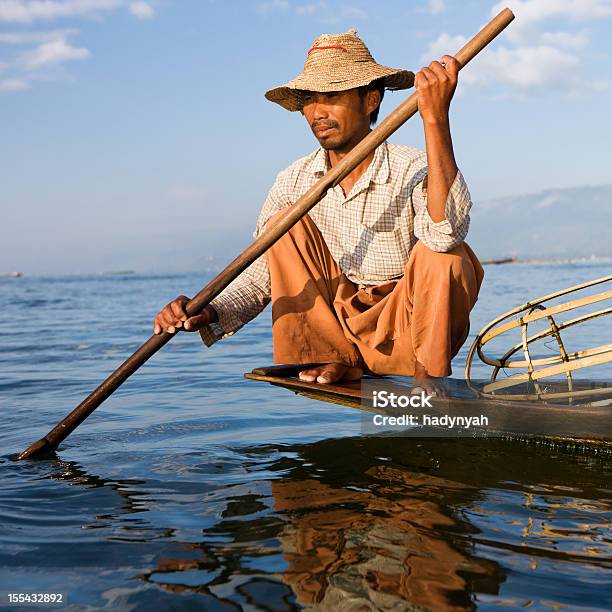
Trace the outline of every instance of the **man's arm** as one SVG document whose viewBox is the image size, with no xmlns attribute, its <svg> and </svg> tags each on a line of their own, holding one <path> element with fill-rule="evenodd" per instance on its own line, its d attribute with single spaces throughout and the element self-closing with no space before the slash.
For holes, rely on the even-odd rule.
<svg viewBox="0 0 612 612">
<path fill-rule="evenodd" d="M 270 301 L 271 297 L 270 274 L 265 253 L 254 262 L 223 291 L 211 301 L 210 305 L 217 314 L 217 319 L 199 328 L 201 337 L 206 345 L 210 346 L 219 340 L 233 334 L 250 321 L 260 314 Z"/>
<path fill-rule="evenodd" d="M 163 329 L 169 333 L 175 333 L 177 329 L 183 328 L 187 331 L 194 331 L 199 329 L 205 325 L 218 321 L 218 315 L 214 308 L 210 305 L 206 306 L 202 313 L 189 318 L 184 309 L 185 305 L 191 300 L 186 296 L 180 295 L 162 309 L 155 318 L 154 323 L 154 334 L 161 334 Z"/>
<path fill-rule="evenodd" d="M 158 313 L 154 321 L 154 333 L 159 334 L 164 330 L 174 334 L 179 328 L 189 332 L 199 331 L 204 343 L 209 346 L 218 340 L 234 333 L 260 313 L 270 301 L 270 276 L 265 253 L 243 272 L 205 308 L 201 314 L 188 318 L 183 308 L 190 299 L 183 295 L 177 297 Z M 284 194 L 283 181 L 286 171 L 280 173 L 269 193 L 260 214 L 254 236 L 257 237 L 263 232 L 266 221 L 275 213 L 291 203 Z"/>
<path fill-rule="evenodd" d="M 459 63 L 453 56 L 445 55 L 442 59 L 445 65 L 435 61 L 415 74 L 415 84 L 418 94 L 418 108 L 424 125 L 428 171 L 427 182 L 427 208 L 432 221 L 437 223 L 446 219 L 446 204 L 449 192 L 458 172 L 454 156 L 450 131 L 449 114 L 450 103 L 457 85 Z"/>
<path fill-rule="evenodd" d="M 201 314 L 188 318 L 185 311 L 185 306 L 191 298 L 182 295 L 177 297 L 160 311 L 154 320 L 154 333 L 159 334 L 164 330 L 172 334 L 181 329 L 190 332 L 199 331 L 203 341 L 208 346 L 225 337 L 233 334 L 260 313 L 270 301 L 270 290 L 269 271 L 264 254 L 256 261 L 205 307 Z"/>
</svg>

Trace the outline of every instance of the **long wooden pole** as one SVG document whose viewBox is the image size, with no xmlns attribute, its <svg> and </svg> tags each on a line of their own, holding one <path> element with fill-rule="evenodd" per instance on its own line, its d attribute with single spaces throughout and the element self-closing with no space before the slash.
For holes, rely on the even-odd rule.
<svg viewBox="0 0 612 612">
<path fill-rule="evenodd" d="M 391 113 L 346 156 L 290 207 L 280 221 L 262 234 L 189 302 L 184 308 L 189 316 L 197 315 L 226 287 L 316 205 L 324 196 L 328 190 L 338 184 L 377 147 L 417 112 L 417 93 L 414 93 Z M 39 457 L 50 453 L 131 375 L 172 338 L 173 334 L 164 332 L 160 335 L 153 335 L 128 359 L 104 381 L 64 419 L 46 435 L 20 454 L 19 459 Z M 507 8 L 502 11 L 475 35 L 455 56 L 462 68 L 514 20 L 514 14 Z"/>
</svg>

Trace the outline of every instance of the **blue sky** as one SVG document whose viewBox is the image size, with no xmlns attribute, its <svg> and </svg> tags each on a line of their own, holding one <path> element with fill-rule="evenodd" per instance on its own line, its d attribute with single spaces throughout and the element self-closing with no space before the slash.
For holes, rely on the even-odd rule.
<svg viewBox="0 0 612 612">
<path fill-rule="evenodd" d="M 612 183 L 610 160 L 612 89 L 611 51 L 612 0 L 524 0 L 513 2 L 430 0 L 400 2 L 283 0 L 239 1 L 176 0 L 127 1 L 123 0 L 0 0 L 0 115 L 2 119 L 2 146 L 0 150 L 0 271 L 17 269 L 30 273 L 72 273 L 124 268 L 152 271 L 180 270 L 193 265 L 195 258 L 238 245 L 251 231 L 263 200 L 278 171 L 317 146 L 301 114 L 290 113 L 264 99 L 264 91 L 297 75 L 315 36 L 357 28 L 378 62 L 415 70 L 445 52 L 453 52 L 503 6 L 511 6 L 518 17 L 508 30 L 462 73 L 452 109 L 452 125 L 457 159 L 470 187 L 474 203 L 551 188 Z M 394 142 L 423 146 L 422 127 L 416 116 L 391 138 Z M 387 113 L 407 95 L 399 92 L 386 95 L 382 113 Z"/>
</svg>

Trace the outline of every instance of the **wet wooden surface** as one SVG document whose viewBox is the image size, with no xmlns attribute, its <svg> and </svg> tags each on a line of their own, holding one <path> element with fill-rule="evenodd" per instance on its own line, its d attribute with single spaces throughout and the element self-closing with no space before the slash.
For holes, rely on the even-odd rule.
<svg viewBox="0 0 612 612">
<path fill-rule="evenodd" d="M 607 401 L 612 403 L 612 384 L 607 399 L 598 396 L 593 403 L 570 404 L 566 401 L 560 403 L 525 401 L 494 400 L 479 397 L 461 379 L 444 379 L 446 397 L 431 398 L 432 407 L 427 409 L 428 414 L 439 417 L 448 414 L 469 414 L 486 416 L 491 424 L 489 428 L 480 430 L 481 435 L 543 438 L 551 440 L 602 445 L 612 449 L 612 404 L 605 405 Z M 374 407 L 372 399 L 373 390 L 383 389 L 401 395 L 409 395 L 413 385 L 410 377 L 365 377 L 360 381 L 324 384 L 301 381 L 297 376 L 301 369 L 308 368 L 307 364 L 298 365 L 260 367 L 244 375 L 247 379 L 269 383 L 319 401 L 356 408 L 365 412 L 389 415 L 396 415 L 412 410 L 408 409 Z M 586 382 L 576 385 L 584 389 L 601 383 Z M 563 383 L 551 383 L 561 388 Z M 425 435 L 433 435 L 428 429 Z"/>
</svg>

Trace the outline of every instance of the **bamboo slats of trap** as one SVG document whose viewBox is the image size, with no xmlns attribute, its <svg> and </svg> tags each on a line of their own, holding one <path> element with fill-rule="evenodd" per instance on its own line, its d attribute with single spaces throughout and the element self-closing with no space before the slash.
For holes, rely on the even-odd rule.
<svg viewBox="0 0 612 612">
<path fill-rule="evenodd" d="M 466 380 L 471 389 L 483 397 L 502 399 L 525 400 L 560 399 L 568 398 L 570 402 L 575 398 L 612 394 L 610 386 L 576 391 L 571 373 L 577 370 L 612 362 L 612 342 L 574 352 L 567 352 L 561 334 L 562 330 L 612 313 L 612 306 L 607 306 L 596 311 L 583 314 L 575 318 L 561 322 L 554 319 L 557 315 L 598 303 L 612 304 L 612 289 L 547 307 L 545 303 L 562 296 L 595 286 L 612 287 L 612 275 L 568 288 L 533 300 L 502 315 L 487 325 L 477 336 L 468 353 L 465 371 Z M 493 339 L 515 329 L 520 329 L 522 339 L 498 358 L 492 357 L 484 353 L 484 346 Z M 553 337 L 557 344 L 560 354 L 541 358 L 533 358 L 529 348 L 534 342 Z M 481 386 L 475 384 L 471 377 L 472 363 L 475 355 L 492 368 L 490 382 Z M 548 392 L 541 383 L 543 379 L 564 373 L 567 380 L 567 391 Z M 535 393 L 499 393 L 525 383 L 533 383 Z M 528 335 L 529 324 L 547 319 L 548 327 L 532 335 Z M 500 370 L 519 369 L 523 371 L 504 378 L 499 378 Z M 520 350 L 523 354 L 524 360 L 512 359 Z"/>
</svg>

